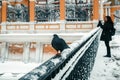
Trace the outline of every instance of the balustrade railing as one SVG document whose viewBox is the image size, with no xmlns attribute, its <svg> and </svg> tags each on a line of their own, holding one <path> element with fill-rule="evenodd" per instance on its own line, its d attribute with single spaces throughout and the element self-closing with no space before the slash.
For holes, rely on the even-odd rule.
<svg viewBox="0 0 120 80">
<path fill-rule="evenodd" d="M 53 32 L 51 33 L 56 32 L 58 32 L 56 33 L 63 31 L 63 32 L 67 31 L 69 32 L 73 31 L 71 32 L 82 31 L 89 31 L 95 28 L 97 23 L 97 21 L 80 21 L 82 22 L 77 21 L 73 22 L 73 21 L 66 22 L 62 22 L 58 21 L 59 22 L 11 22 L 1 23 L 0 26 L 1 26 L 0 33 L 4 34 L 15 33 L 35 33 L 46 32 L 44 31 L 49 32 Z"/>
<path fill-rule="evenodd" d="M 14 56 L 18 55 L 14 53 L 20 53 L 19 57 L 22 57 L 20 58 L 17 57 L 16 59 L 19 60 L 21 60 L 26 63 L 28 63 L 32 60 L 34 62 L 38 62 L 36 63 L 43 61 L 43 57 L 44 51 L 43 52 L 44 48 L 44 45 L 49 44 L 50 44 L 51 41 L 54 33 L 47 33 L 43 32 L 45 33 L 30 33 L 32 34 L 26 33 L 20 33 L 14 34 L 16 33 L 6 34 L 0 34 L 0 62 L 5 62 L 7 60 L 11 60 L 11 56 L 9 55 L 13 54 L 12 57 L 12 59 L 14 58 L 15 60 L 15 57 L 13 57 Z M 56 33 L 63 38 L 68 42 L 72 42 L 79 39 L 83 36 L 87 34 L 85 33 Z M 31 51 L 32 46 L 31 46 L 34 42 L 34 46 L 35 50 L 36 51 L 32 52 Z M 75 37 L 73 38 L 71 40 L 71 37 Z"/>
<path fill-rule="evenodd" d="M 90 75 L 90 73 L 93 67 L 95 59 L 96 56 L 99 43 L 99 35 L 101 31 L 99 28 L 97 28 L 95 29 L 89 33 L 87 34 L 89 35 L 85 36 L 80 40 L 76 41 L 71 44 L 69 49 L 65 49 L 61 54 L 62 55 L 57 55 L 53 57 L 41 65 L 34 69 L 30 72 L 25 75 L 18 80 L 88 80 L 88 79 Z"/>
</svg>

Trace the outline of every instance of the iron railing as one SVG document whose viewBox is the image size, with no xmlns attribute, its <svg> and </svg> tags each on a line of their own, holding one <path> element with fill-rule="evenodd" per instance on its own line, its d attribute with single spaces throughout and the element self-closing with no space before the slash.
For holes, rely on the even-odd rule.
<svg viewBox="0 0 120 80">
<path fill-rule="evenodd" d="M 99 38 L 100 30 L 101 29 L 97 28 L 95 29 L 82 38 L 81 40 L 77 41 L 76 41 L 70 45 L 70 49 L 67 49 L 62 52 L 59 56 L 57 55 L 53 57 L 41 65 L 34 69 L 30 72 L 25 75 L 18 80 L 88 80 L 88 79 L 90 75 L 90 73 L 93 67 L 97 51 L 99 43 Z"/>
</svg>

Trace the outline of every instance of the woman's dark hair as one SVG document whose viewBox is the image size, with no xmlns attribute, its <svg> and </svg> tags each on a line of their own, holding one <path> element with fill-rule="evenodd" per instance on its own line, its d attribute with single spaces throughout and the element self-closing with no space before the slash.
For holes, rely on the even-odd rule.
<svg viewBox="0 0 120 80">
<path fill-rule="evenodd" d="M 106 16 L 107 20 L 107 22 L 114 24 L 113 23 L 113 22 L 110 16 Z"/>
</svg>

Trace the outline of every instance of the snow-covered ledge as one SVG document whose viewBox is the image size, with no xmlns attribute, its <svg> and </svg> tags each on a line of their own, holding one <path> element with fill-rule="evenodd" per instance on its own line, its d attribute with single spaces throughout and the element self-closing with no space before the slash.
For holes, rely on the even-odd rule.
<svg viewBox="0 0 120 80">
<path fill-rule="evenodd" d="M 53 57 L 41 65 L 34 69 L 30 72 L 18 80 L 32 80 L 30 79 L 35 80 L 52 80 L 50 79 L 55 80 L 64 80 L 68 79 L 66 80 L 82 79 L 84 80 L 88 78 L 91 70 L 93 66 L 98 46 L 99 40 L 100 29 L 98 28 L 95 29 L 89 33 L 80 40 L 73 42 L 70 46 L 70 48 L 64 50 L 61 54 L 62 55 L 57 55 Z M 76 74 L 71 74 L 71 72 L 75 73 Z M 76 76 L 77 75 L 79 76 Z"/>
<path fill-rule="evenodd" d="M 66 41 L 71 42 L 72 42 L 79 39 L 83 36 L 87 34 L 88 33 L 83 33 L 79 32 L 81 33 L 43 33 L 34 34 L 20 33 L 16 34 L 18 33 L 14 34 L 15 33 L 7 34 L 0 34 L 0 42 L 39 42 L 50 43 L 52 39 L 53 35 L 54 34 L 56 34 L 65 39 Z M 73 37 L 75 38 L 70 38 Z"/>
<path fill-rule="evenodd" d="M 0 45 L 1 49 L 0 47 L 1 50 L 2 62 L 6 61 L 4 60 L 8 58 L 8 54 L 7 56 L 8 53 L 4 54 L 7 50 L 8 52 L 8 48 L 6 48 L 10 46 L 8 45 L 5 44 L 13 43 L 19 43 L 19 42 L 24 44 L 23 49 L 23 61 L 26 63 L 28 63 L 30 55 L 30 50 L 29 52 L 30 48 L 30 44 L 31 42 L 35 42 L 37 43 L 36 50 L 35 55 L 36 53 L 35 60 L 37 62 L 41 62 L 42 60 L 43 49 L 43 45 L 48 43 L 49 44 L 51 43 L 53 36 L 53 34 L 57 34 L 61 37 L 65 39 L 65 41 L 70 42 L 72 42 L 81 38 L 81 37 L 86 35 L 88 33 L 48 33 L 34 34 L 20 33 L 16 34 L 13 33 L 9 34 L 0 34 L 0 42 L 5 43 L 4 45 L 2 45 L 4 44 Z M 70 38 L 73 37 L 75 38 Z M 6 47 L 3 47 L 4 46 Z"/>
</svg>

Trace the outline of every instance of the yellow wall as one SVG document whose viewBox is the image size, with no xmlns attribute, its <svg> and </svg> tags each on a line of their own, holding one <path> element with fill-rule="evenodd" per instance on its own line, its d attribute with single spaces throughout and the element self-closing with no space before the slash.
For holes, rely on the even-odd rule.
<svg viewBox="0 0 120 80">
<path fill-rule="evenodd" d="M 35 17 L 35 7 L 34 9 L 35 5 L 35 1 L 34 0 L 30 0 L 29 7 L 30 20 L 32 23 L 34 21 Z"/>
<path fill-rule="evenodd" d="M 115 4 L 115 0 L 107 0 L 111 2 L 111 5 L 114 5 Z"/>
<path fill-rule="evenodd" d="M 60 0 L 60 20 L 65 20 L 65 0 Z"/>
<path fill-rule="evenodd" d="M 93 3 L 93 20 L 98 20 L 99 18 L 99 1 L 98 0 L 94 0 Z"/>
<path fill-rule="evenodd" d="M 33 22 L 35 18 L 35 9 L 34 8 L 35 4 L 35 0 L 24 0 L 21 2 L 11 2 L 12 5 L 14 5 L 18 3 L 22 4 L 26 4 L 24 5 L 29 6 L 29 9 L 30 21 Z M 99 0 L 93 0 L 93 18 L 92 16 L 93 20 L 98 20 L 99 16 Z M 65 10 L 66 12 L 65 7 L 65 0 L 60 0 L 60 20 L 65 20 L 66 13 Z M 7 6 L 7 1 L 1 1 L 3 2 L 3 6 L 4 6 L 2 10 L 2 22 L 6 22 L 6 14 L 7 16 L 6 12 Z"/>
<path fill-rule="evenodd" d="M 11 2 L 12 5 L 19 4 L 25 4 L 23 5 L 29 6 L 29 0 L 24 0 L 21 2 Z"/>
<path fill-rule="evenodd" d="M 7 8 L 7 1 L 2 1 L 2 22 L 6 22 L 6 18 L 7 14 L 6 12 Z"/>
<path fill-rule="evenodd" d="M 104 4 L 104 7 L 108 7 L 110 7 L 110 14 L 112 15 L 110 15 L 113 21 L 114 21 L 114 19 L 115 11 L 120 10 L 120 5 L 113 5 L 113 3 L 109 4 Z M 104 8 L 104 16 L 103 14 L 104 18 L 106 15 L 106 9 Z M 115 0 L 110 0 L 113 1 Z"/>
<path fill-rule="evenodd" d="M 117 7 L 111 7 L 111 15 L 113 21 L 114 19 L 114 13 L 116 10 L 120 10 L 120 6 L 115 6 Z"/>
<path fill-rule="evenodd" d="M 0 7 L 0 24 L 2 20 L 2 9 Z"/>
</svg>

